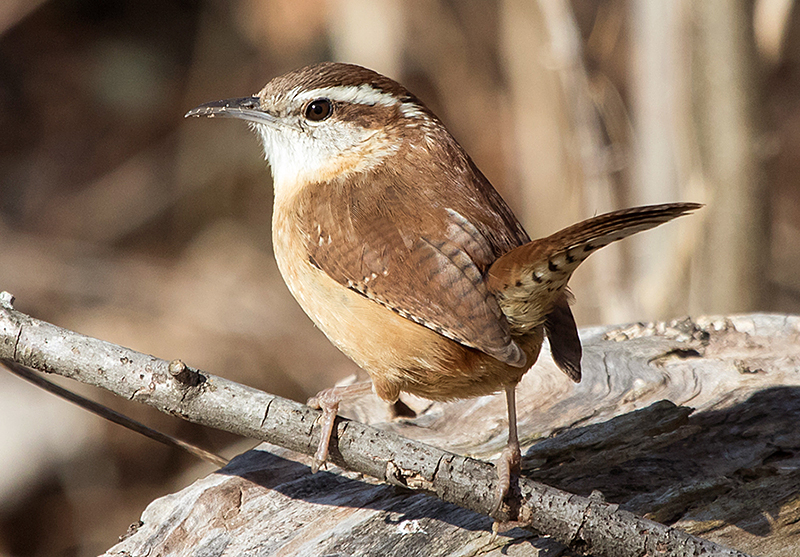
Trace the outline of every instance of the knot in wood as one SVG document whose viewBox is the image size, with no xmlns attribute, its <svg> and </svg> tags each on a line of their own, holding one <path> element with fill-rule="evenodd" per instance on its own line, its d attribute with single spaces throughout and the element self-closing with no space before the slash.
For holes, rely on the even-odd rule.
<svg viewBox="0 0 800 557">
<path fill-rule="evenodd" d="M 396 485 L 414 490 L 419 490 L 434 491 L 433 482 L 422 476 L 418 471 L 407 470 L 400 467 L 391 460 L 387 462 L 385 480 L 391 484 Z"/>
</svg>

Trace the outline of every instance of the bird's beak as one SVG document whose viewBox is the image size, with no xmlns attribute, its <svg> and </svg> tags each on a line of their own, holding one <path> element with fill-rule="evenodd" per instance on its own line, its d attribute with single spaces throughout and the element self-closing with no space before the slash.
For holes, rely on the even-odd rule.
<svg viewBox="0 0 800 557">
<path fill-rule="evenodd" d="M 276 117 L 264 111 L 261 107 L 261 101 L 259 97 L 255 96 L 215 101 L 203 104 L 191 110 L 185 114 L 185 117 L 198 117 L 202 116 L 213 117 L 225 117 L 242 119 L 256 123 L 275 126 L 277 120 Z"/>
</svg>

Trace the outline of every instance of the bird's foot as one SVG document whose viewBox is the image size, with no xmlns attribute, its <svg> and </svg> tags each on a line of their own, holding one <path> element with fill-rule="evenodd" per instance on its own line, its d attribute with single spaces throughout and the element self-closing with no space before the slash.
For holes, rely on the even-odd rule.
<svg viewBox="0 0 800 557">
<path fill-rule="evenodd" d="M 332 434 L 340 403 L 343 399 L 356 397 L 371 391 L 372 387 L 371 382 L 367 381 L 344 386 L 338 386 L 321 391 L 306 402 L 308 406 L 322 411 L 320 422 L 321 430 L 319 443 L 311 464 L 312 473 L 316 473 L 327 461 Z"/>
<path fill-rule="evenodd" d="M 511 490 L 512 480 L 512 476 L 518 476 L 520 472 L 521 456 L 520 448 L 518 443 L 510 443 L 502 451 L 496 463 L 496 468 L 498 476 L 498 482 L 496 488 L 496 498 L 490 514 L 492 517 L 500 510 L 507 496 Z M 492 525 L 493 539 L 498 533 L 507 531 L 517 526 L 517 522 L 512 520 L 500 522 L 496 520 Z"/>
<path fill-rule="evenodd" d="M 327 462 L 330 440 L 341 400 L 341 394 L 337 392 L 337 387 L 328 389 L 325 389 L 307 401 L 307 405 L 311 407 L 322 411 L 322 415 L 320 419 L 321 430 L 319 443 L 311 464 L 311 473 L 315 473 Z"/>
<path fill-rule="evenodd" d="M 512 474 L 516 475 L 520 474 L 521 452 L 518 444 L 509 444 L 504 448 L 499 457 L 496 466 L 498 481 L 496 488 L 496 497 L 491 514 L 495 514 L 501 507 L 511 487 Z"/>
</svg>

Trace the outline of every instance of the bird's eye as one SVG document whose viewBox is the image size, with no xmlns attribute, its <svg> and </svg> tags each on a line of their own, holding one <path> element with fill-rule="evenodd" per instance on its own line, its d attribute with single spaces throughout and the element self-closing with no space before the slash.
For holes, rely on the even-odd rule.
<svg viewBox="0 0 800 557">
<path fill-rule="evenodd" d="M 305 119 L 316 122 L 324 120 L 329 117 L 332 112 L 332 105 L 330 100 L 325 98 L 321 98 L 313 101 L 308 104 L 305 109 Z"/>
</svg>

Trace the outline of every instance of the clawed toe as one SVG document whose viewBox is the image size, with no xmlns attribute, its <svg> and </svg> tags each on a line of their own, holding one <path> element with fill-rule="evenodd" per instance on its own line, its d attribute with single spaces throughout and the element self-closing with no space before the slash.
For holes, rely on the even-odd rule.
<svg viewBox="0 0 800 557">
<path fill-rule="evenodd" d="M 520 471 L 521 454 L 519 445 L 515 443 L 506 446 L 501 453 L 496 464 L 496 468 L 498 477 L 498 482 L 496 488 L 496 498 L 491 511 L 491 515 L 496 514 L 502 506 L 504 501 L 510 490 L 512 475 L 518 475 Z"/>
<path fill-rule="evenodd" d="M 316 473 L 325 463 L 328 459 L 330 441 L 341 401 L 345 398 L 359 396 L 372 390 L 372 382 L 362 382 L 344 386 L 339 386 L 323 390 L 306 402 L 308 406 L 323 411 L 319 421 L 321 427 L 319 444 L 312 460 L 311 467 L 312 473 Z"/>
<path fill-rule="evenodd" d="M 341 396 L 336 392 L 336 388 L 324 390 L 308 400 L 307 405 L 313 408 L 319 409 L 323 412 L 320 421 L 321 430 L 319 443 L 316 451 L 312 459 L 311 468 L 312 473 L 316 473 L 327 461 L 330 442 L 335 421 L 338 412 Z"/>
</svg>

